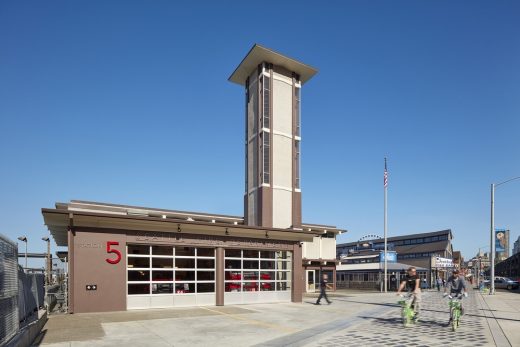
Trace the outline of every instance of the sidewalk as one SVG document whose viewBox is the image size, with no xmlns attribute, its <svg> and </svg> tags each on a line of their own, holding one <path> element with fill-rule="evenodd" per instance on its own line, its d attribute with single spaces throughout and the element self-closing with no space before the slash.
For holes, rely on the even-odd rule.
<svg viewBox="0 0 520 347">
<path fill-rule="evenodd" d="M 479 298 L 483 313 L 486 315 L 488 324 L 494 339 L 496 346 L 520 346 L 520 293 L 497 290 L 495 295 L 483 294 L 476 292 Z"/>
<path fill-rule="evenodd" d="M 387 293 L 367 292 L 363 293 L 342 291 L 330 294 L 331 305 L 314 306 L 317 295 L 305 296 L 302 304 L 291 303 L 201 307 L 50 316 L 36 345 L 48 347 L 83 346 L 215 346 L 261 346 L 265 347 L 298 346 L 415 346 L 444 347 L 454 345 L 455 340 L 458 347 L 519 346 L 520 318 L 520 295 L 515 293 L 499 292 L 494 296 L 483 297 L 478 291 L 472 292 L 466 300 L 466 313 L 457 332 L 452 332 L 448 324 L 448 301 L 437 291 L 423 292 L 423 307 L 419 324 L 411 328 L 404 328 L 400 318 L 400 309 L 395 292 Z"/>
</svg>

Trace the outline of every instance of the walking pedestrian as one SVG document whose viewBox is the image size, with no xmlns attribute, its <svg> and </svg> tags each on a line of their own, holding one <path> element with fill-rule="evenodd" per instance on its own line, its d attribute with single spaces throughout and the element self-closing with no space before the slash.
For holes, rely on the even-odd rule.
<svg viewBox="0 0 520 347">
<path fill-rule="evenodd" d="M 328 299 L 326 292 L 327 289 L 331 289 L 328 283 L 328 276 L 327 274 L 323 274 L 320 283 L 320 294 L 317 300 L 316 305 L 320 305 L 320 301 L 323 297 L 327 302 L 329 304 L 333 303 Z"/>
<path fill-rule="evenodd" d="M 437 277 L 436 282 L 437 290 L 440 291 L 440 288 L 443 284 L 442 279 L 439 277 Z"/>
</svg>

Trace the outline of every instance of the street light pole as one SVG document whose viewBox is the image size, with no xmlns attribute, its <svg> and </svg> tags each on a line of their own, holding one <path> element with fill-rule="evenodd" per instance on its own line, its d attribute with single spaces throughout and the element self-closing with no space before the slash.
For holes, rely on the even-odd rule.
<svg viewBox="0 0 520 347">
<path fill-rule="evenodd" d="M 495 272 L 495 242 L 494 207 L 494 200 L 495 188 L 499 186 L 514 180 L 520 179 L 520 176 L 518 176 L 496 184 L 492 183 L 491 186 L 491 215 L 490 246 L 490 290 L 489 294 L 491 295 L 495 294 L 494 276 Z"/>
<path fill-rule="evenodd" d="M 490 290 L 489 294 L 492 295 L 495 293 L 494 277 L 495 277 L 494 265 L 495 259 L 495 239 L 494 228 L 495 230 L 494 221 L 494 202 L 495 184 L 491 184 L 491 220 L 490 243 Z"/>
<path fill-rule="evenodd" d="M 27 237 L 25 236 L 22 236 L 18 237 L 18 239 L 19 240 L 25 243 L 25 272 L 27 272 L 27 265 L 28 267 L 27 260 Z"/>
</svg>

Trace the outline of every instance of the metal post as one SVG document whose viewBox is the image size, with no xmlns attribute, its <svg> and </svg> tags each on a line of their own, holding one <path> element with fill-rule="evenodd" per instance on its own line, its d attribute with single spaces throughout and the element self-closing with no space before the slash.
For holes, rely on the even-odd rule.
<svg viewBox="0 0 520 347">
<path fill-rule="evenodd" d="M 25 272 L 27 272 L 28 265 L 27 260 L 27 241 L 25 241 Z"/>
<path fill-rule="evenodd" d="M 384 292 L 387 293 L 387 175 L 387 168 L 386 157 L 385 159 L 385 174 L 384 195 Z"/>
<path fill-rule="evenodd" d="M 494 269 L 495 265 L 495 235 L 494 228 L 495 230 L 494 221 L 494 201 L 495 185 L 494 182 L 491 186 L 491 222 L 490 245 L 490 290 L 489 294 L 494 296 L 495 292 L 495 288 L 494 281 L 495 273 Z"/>
<path fill-rule="evenodd" d="M 50 241 L 51 240 L 47 241 L 47 261 L 48 265 L 47 276 L 48 277 L 47 280 L 48 285 L 51 285 L 52 279 L 52 260 L 50 248 Z"/>
</svg>

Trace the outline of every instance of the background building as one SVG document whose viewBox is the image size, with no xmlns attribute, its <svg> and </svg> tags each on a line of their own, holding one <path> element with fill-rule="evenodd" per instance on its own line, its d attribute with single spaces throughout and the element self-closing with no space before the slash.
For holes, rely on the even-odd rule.
<svg viewBox="0 0 520 347">
<path fill-rule="evenodd" d="M 453 251 L 451 242 L 452 238 L 451 229 L 440 231 L 391 237 L 387 239 L 388 244 L 387 247 L 389 251 L 394 251 L 397 255 L 396 259 L 398 263 L 419 268 L 426 269 L 423 275 L 429 287 L 436 276 L 446 277 L 446 273 L 450 271 L 450 267 L 446 267 L 446 263 L 437 265 L 436 258 L 446 259 L 452 262 L 453 256 Z M 384 250 L 384 239 L 375 237 L 370 240 L 362 240 L 355 242 L 337 244 L 337 257 L 341 260 L 342 264 L 348 259 L 352 257 L 358 256 L 359 252 L 369 249 L 378 253 Z"/>
<path fill-rule="evenodd" d="M 520 235 L 517 240 L 514 243 L 512 254 L 513 255 L 520 253 Z"/>
</svg>

